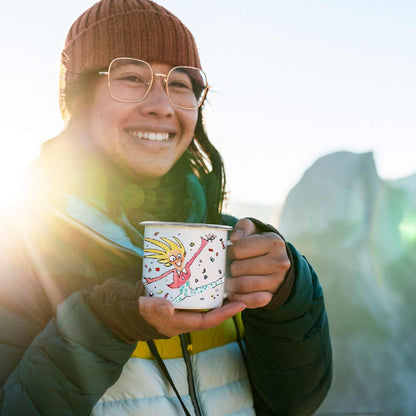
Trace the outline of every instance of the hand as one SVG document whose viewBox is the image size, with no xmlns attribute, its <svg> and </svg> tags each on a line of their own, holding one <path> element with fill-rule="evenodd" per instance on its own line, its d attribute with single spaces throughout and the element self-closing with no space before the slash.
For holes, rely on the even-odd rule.
<svg viewBox="0 0 416 416">
<path fill-rule="evenodd" d="M 173 305 L 170 301 L 157 297 L 139 297 L 139 313 L 157 332 L 168 337 L 172 337 L 181 333 L 197 331 L 217 326 L 241 311 L 245 308 L 244 302 L 230 302 L 225 304 L 221 307 L 207 312 L 199 312 L 174 309 Z"/>
<path fill-rule="evenodd" d="M 254 223 L 247 219 L 242 219 L 237 222 L 231 235 L 230 239 L 233 244 L 229 248 L 228 253 L 231 263 L 230 265 L 231 279 L 226 279 L 226 291 L 229 300 L 244 302 L 248 308 L 257 308 L 265 306 L 270 302 L 273 296 L 283 281 L 290 266 L 290 262 L 286 250 L 285 242 L 276 233 L 270 232 L 259 234 L 257 229 Z"/>
</svg>

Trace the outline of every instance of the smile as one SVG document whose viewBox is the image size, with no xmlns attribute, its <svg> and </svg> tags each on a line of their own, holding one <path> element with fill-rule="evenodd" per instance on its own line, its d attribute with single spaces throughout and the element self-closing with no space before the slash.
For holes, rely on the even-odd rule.
<svg viewBox="0 0 416 416">
<path fill-rule="evenodd" d="M 167 132 L 150 132 L 146 131 L 128 130 L 128 133 L 133 136 L 139 138 L 137 139 L 142 139 L 152 141 L 160 141 L 158 142 L 168 141 L 169 137 L 169 133 Z"/>
</svg>

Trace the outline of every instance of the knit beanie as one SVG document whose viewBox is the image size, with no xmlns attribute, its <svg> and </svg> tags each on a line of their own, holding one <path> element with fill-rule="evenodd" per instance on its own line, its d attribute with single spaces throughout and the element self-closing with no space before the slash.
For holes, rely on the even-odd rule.
<svg viewBox="0 0 416 416">
<path fill-rule="evenodd" d="M 112 60 L 118 57 L 128 57 L 141 59 L 150 62 L 166 63 L 174 66 L 179 65 L 192 66 L 201 68 L 197 49 L 193 36 L 180 20 L 163 7 L 149 0 L 101 0 L 83 13 L 72 25 L 67 36 L 64 49 L 61 56 L 59 99 L 61 113 L 65 120 L 68 116 L 67 91 L 85 71 L 92 72 L 106 69 Z"/>
</svg>

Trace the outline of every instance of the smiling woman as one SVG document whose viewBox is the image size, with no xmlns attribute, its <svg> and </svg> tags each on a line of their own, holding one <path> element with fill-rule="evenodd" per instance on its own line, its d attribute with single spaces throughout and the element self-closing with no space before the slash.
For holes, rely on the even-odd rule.
<svg viewBox="0 0 416 416">
<path fill-rule="evenodd" d="M 209 139 L 203 121 L 202 109 L 208 87 L 194 38 L 186 26 L 170 12 L 151 0 L 101 0 L 83 13 L 70 28 L 61 57 L 60 109 L 66 124 L 62 132 L 43 144 L 39 155 L 29 168 L 28 203 L 18 212 L 17 229 L 0 235 L 0 414 L 133 415 L 138 414 L 175 416 L 179 414 L 252 415 L 313 413 L 328 392 L 332 365 L 328 326 L 320 283 L 310 264 L 274 228 L 255 219 L 239 219 L 224 214 L 225 178 L 223 159 Z M 155 235 L 155 247 L 144 247 L 143 220 L 228 225 L 232 244 L 227 250 L 230 266 L 226 302 L 211 311 L 181 310 L 174 300 L 197 292 L 199 279 L 191 279 L 190 266 L 202 269 L 199 254 L 209 244 L 210 262 L 217 262 L 211 245 L 215 236 L 201 237 L 200 247 L 189 244 L 161 246 Z M 154 284 L 142 272 L 143 260 L 150 252 L 150 257 L 163 255 L 171 264 L 170 271 L 174 276 L 169 288 L 177 291 L 172 303 L 167 297 L 146 296 L 145 284 Z M 223 269 L 217 266 L 210 272 L 216 280 Z"/>
<path fill-rule="evenodd" d="M 110 64 L 108 73 L 109 81 L 103 77 L 97 80 L 89 102 L 89 112 L 83 131 L 97 147 L 123 169 L 128 168 L 143 181 L 155 183 L 172 168 L 190 145 L 194 135 L 198 114 L 198 102 L 191 86 L 181 93 L 177 92 L 178 87 L 172 85 L 173 65 L 129 60 L 140 64 L 140 74 L 131 70 L 132 63 L 127 63 L 124 57 L 122 63 L 117 63 L 117 59 Z M 123 68 L 124 64 L 130 69 L 127 73 Z M 184 96 L 193 98 L 184 100 Z M 144 82 L 137 82 L 144 77 Z M 160 75 L 168 79 L 163 80 Z M 187 103 L 187 108 L 183 107 Z M 159 75 L 156 79 L 155 74 Z"/>
</svg>

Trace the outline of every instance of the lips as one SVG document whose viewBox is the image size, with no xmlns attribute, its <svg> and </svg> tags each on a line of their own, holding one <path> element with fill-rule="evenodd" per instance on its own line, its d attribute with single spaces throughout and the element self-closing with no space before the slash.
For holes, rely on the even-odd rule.
<svg viewBox="0 0 416 416">
<path fill-rule="evenodd" d="M 173 133 L 166 132 L 144 131 L 135 130 L 131 129 L 127 129 L 128 134 L 139 139 L 151 141 L 161 142 L 165 142 L 169 140 L 170 137 L 173 137 Z"/>
</svg>

